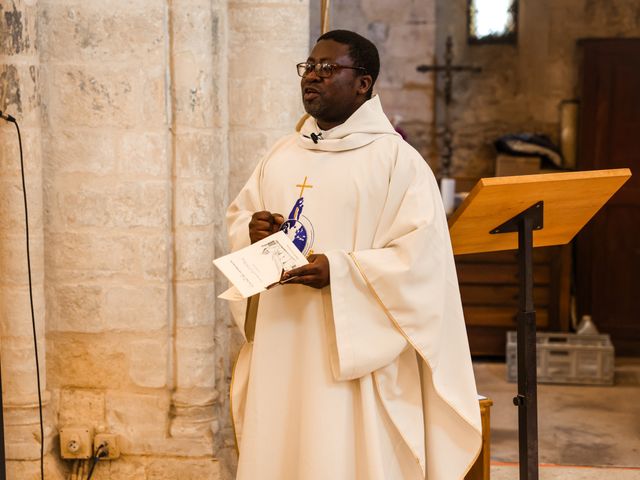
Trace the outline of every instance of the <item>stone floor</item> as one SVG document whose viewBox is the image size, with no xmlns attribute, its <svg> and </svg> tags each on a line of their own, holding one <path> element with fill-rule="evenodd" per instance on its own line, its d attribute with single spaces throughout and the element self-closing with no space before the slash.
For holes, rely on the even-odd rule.
<svg viewBox="0 0 640 480">
<path fill-rule="evenodd" d="M 640 479 L 640 468 L 587 467 L 557 466 L 541 465 L 539 472 L 539 480 L 636 480 Z M 511 465 L 499 464 L 493 463 L 491 467 L 491 480 L 519 480 L 518 468 L 517 464 Z"/>
<path fill-rule="evenodd" d="M 563 385 L 539 385 L 538 391 L 540 476 L 541 480 L 571 479 L 576 480 L 640 480 L 640 359 L 620 359 L 616 360 L 616 384 L 612 387 L 577 386 Z M 504 363 L 476 362 L 475 367 L 478 391 L 493 400 L 494 404 L 491 411 L 491 436 L 492 480 L 518 480 L 517 408 L 513 406 L 512 399 L 516 391 L 516 384 L 506 382 L 506 368 Z"/>
</svg>

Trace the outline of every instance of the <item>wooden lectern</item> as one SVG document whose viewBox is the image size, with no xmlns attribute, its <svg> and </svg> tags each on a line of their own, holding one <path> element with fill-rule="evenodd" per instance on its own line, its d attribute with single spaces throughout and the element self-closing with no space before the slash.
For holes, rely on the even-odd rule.
<svg viewBox="0 0 640 480">
<path fill-rule="evenodd" d="M 538 480 L 536 322 L 532 296 L 533 288 L 533 272 L 532 249 L 536 247 L 567 244 L 631 176 L 629 168 L 593 171 L 487 178 L 481 179 L 449 220 L 449 228 L 454 254 L 465 254 L 518 249 L 519 279 L 519 311 L 517 317 L 518 393 L 513 402 L 518 407 L 519 445 L 519 471 L 521 480 Z"/>
</svg>

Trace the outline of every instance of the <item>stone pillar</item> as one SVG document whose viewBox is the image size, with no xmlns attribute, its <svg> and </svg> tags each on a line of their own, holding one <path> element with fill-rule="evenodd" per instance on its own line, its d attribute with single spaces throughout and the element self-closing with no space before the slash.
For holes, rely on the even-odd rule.
<svg viewBox="0 0 640 480">
<path fill-rule="evenodd" d="M 216 161 L 226 158 L 227 141 L 225 119 L 220 105 L 225 101 L 220 92 L 224 85 L 224 70 L 220 72 L 220 45 L 224 39 L 224 9 L 210 0 L 171 0 L 169 4 L 169 37 L 171 93 L 171 140 L 173 204 L 174 265 L 173 274 L 174 315 L 173 319 L 174 389 L 172 397 L 172 416 L 170 432 L 174 438 L 196 438 L 201 446 L 206 442 L 213 452 L 213 435 L 217 430 L 214 404 L 217 399 L 214 342 L 215 308 L 214 270 L 212 262 L 215 256 L 214 249 L 215 219 L 220 213 L 215 203 Z"/>
<path fill-rule="evenodd" d="M 45 132 L 43 136 L 46 251 L 45 249 L 49 379 L 56 401 L 59 426 L 83 425 L 119 434 L 122 458 L 96 467 L 95 479 L 146 478 L 164 456 L 181 454 L 167 444 L 173 376 L 171 367 L 172 309 L 171 271 L 172 253 L 172 204 L 171 147 L 168 119 L 168 74 L 167 4 L 163 1 L 41 0 L 39 14 Z M 172 478 L 175 469 L 167 468 L 167 478 Z"/>
<path fill-rule="evenodd" d="M 0 340 L 5 430 L 4 428 L 8 479 L 29 478 L 39 471 L 40 435 L 35 357 L 30 306 L 22 183 L 21 184 L 19 146 L 15 126 L 0 119 Z M 39 84 L 41 74 L 36 40 L 37 1 L 0 0 L 0 110 L 16 117 L 21 128 L 24 151 L 25 177 L 28 201 L 31 267 L 40 371 L 40 377 L 44 406 L 48 404 L 49 396 L 46 389 L 43 271 L 43 230 L 41 134 Z M 49 452 L 51 428 L 45 417 L 45 452 Z"/>
</svg>

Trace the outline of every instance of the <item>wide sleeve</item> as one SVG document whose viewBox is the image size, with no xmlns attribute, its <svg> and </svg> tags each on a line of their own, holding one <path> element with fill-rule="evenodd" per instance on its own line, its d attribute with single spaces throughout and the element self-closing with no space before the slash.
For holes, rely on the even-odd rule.
<svg viewBox="0 0 640 480">
<path fill-rule="evenodd" d="M 257 166 L 248 180 L 237 196 L 232 202 L 228 208 L 226 216 L 230 247 L 231 251 L 235 251 L 250 245 L 250 241 L 248 225 L 253 214 L 258 211 L 264 210 L 264 205 L 262 200 L 261 185 L 261 180 L 264 161 L 262 161 Z"/>
<path fill-rule="evenodd" d="M 231 251 L 235 251 L 250 245 L 248 226 L 253 213 L 264 210 L 268 210 L 265 204 L 263 194 L 265 186 L 263 185 L 265 168 L 266 170 L 270 159 L 275 155 L 287 144 L 291 142 L 297 137 L 294 133 L 283 137 L 273 145 L 269 151 L 261 160 L 257 165 L 246 183 L 235 198 L 228 207 L 226 215 L 226 221 L 228 230 L 229 242 Z"/>
<path fill-rule="evenodd" d="M 481 443 L 481 429 L 479 407 L 447 223 L 435 178 L 422 159 L 410 150 L 404 158 L 401 151 L 390 178 L 386 203 L 380 218 L 372 247 L 330 257 L 331 270 L 335 264 L 341 279 L 331 278 L 331 292 L 347 288 L 350 297 L 337 295 L 332 299 L 338 356 L 347 357 L 354 350 L 353 346 L 339 340 L 341 331 L 350 332 L 350 322 L 358 322 L 357 313 L 348 310 L 348 302 L 354 305 L 375 304 L 388 321 L 415 350 L 424 362 L 423 400 L 425 404 L 427 477 L 442 480 L 462 478 L 478 454 Z M 358 277 L 357 285 L 365 285 L 367 289 L 348 287 L 347 282 Z"/>
<path fill-rule="evenodd" d="M 416 287 L 408 274 L 404 279 L 394 273 L 409 273 L 415 263 L 412 256 L 419 256 L 423 245 L 405 245 L 412 239 L 424 234 L 428 223 L 433 222 L 435 208 L 430 202 L 428 171 L 425 165 L 406 158 L 396 161 L 390 175 L 388 191 L 380 193 L 388 195 L 381 216 L 377 221 L 376 233 L 368 245 L 374 247 L 350 252 L 339 250 L 325 252 L 330 264 L 330 296 L 326 297 L 327 326 L 331 333 L 329 351 L 334 376 L 338 380 L 346 380 L 360 377 L 386 366 L 393 362 L 409 344 L 402 332 L 390 319 L 386 310 L 368 284 L 370 280 L 359 270 L 357 260 L 362 256 L 372 263 L 380 262 L 380 276 L 388 276 L 389 283 L 394 286 L 397 302 L 408 306 Z M 398 286 L 397 281 L 405 282 Z"/>
<path fill-rule="evenodd" d="M 233 252 L 250 245 L 249 231 L 248 226 L 253 213 L 266 209 L 262 200 L 262 179 L 264 167 L 268 157 L 266 157 L 258 163 L 251 176 L 227 209 L 226 219 L 230 249 Z M 223 298 L 228 301 L 228 305 L 233 318 L 246 340 L 245 324 L 248 303 L 236 289 L 233 287 L 223 293 Z M 258 303 L 256 298 L 254 302 Z"/>
<path fill-rule="evenodd" d="M 226 218 L 230 248 L 232 252 L 251 245 L 248 226 L 253 214 L 259 211 L 268 210 L 263 199 L 264 185 L 264 172 L 271 158 L 286 144 L 294 139 L 297 135 L 293 134 L 281 138 L 260 161 L 243 187 L 227 209 Z M 232 315 L 240 331 L 245 335 L 245 322 L 247 315 L 253 315 L 257 314 L 258 295 L 254 296 L 249 303 L 239 293 L 235 288 L 231 288 L 225 294 L 225 299 L 229 301 L 229 307 Z"/>
<path fill-rule="evenodd" d="M 389 320 L 382 309 L 372 298 L 369 290 L 361 275 L 354 269 L 348 253 L 341 251 L 330 251 L 325 253 L 330 262 L 330 287 L 324 291 L 325 315 L 329 332 L 329 354 L 332 370 L 336 381 L 349 380 L 361 377 L 392 363 L 408 345 L 402 334 Z"/>
</svg>

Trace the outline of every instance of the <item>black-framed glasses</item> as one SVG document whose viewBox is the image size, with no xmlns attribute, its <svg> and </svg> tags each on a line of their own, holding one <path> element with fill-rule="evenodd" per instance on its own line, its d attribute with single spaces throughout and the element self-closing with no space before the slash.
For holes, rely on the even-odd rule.
<svg viewBox="0 0 640 480">
<path fill-rule="evenodd" d="M 338 69 L 348 69 L 359 70 L 365 73 L 368 71 L 363 67 L 357 67 L 328 63 L 320 63 L 316 64 L 307 62 L 303 62 L 296 65 L 298 76 L 304 77 L 313 71 L 319 78 L 327 78 L 332 76 Z"/>
</svg>

